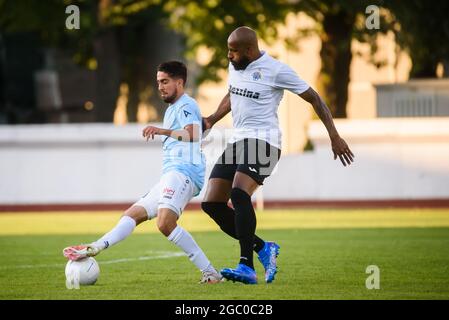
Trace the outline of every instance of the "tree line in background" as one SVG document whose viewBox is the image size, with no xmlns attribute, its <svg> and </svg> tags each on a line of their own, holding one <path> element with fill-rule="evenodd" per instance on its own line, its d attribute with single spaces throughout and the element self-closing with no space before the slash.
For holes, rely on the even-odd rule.
<svg viewBox="0 0 449 320">
<path fill-rule="evenodd" d="M 320 91 L 336 118 L 345 118 L 352 56 L 351 43 L 353 39 L 370 44 L 372 62 L 381 68 L 383 62 L 374 60 L 379 35 L 392 31 L 398 46 L 408 52 L 412 61 L 411 78 L 435 78 L 438 63 L 443 65 L 445 78 L 449 76 L 449 20 L 446 16 L 449 11 L 449 2 L 442 0 L 429 1 L 421 0 L 400 1 L 386 0 L 337 1 L 329 0 L 242 0 L 238 1 L 214 0 L 195 1 L 181 0 L 77 0 L 52 0 L 44 1 L 22 0 L 0 0 L 0 62 L 0 75 L 8 74 L 7 70 L 19 70 L 8 77 L 0 77 L 0 113 L 15 107 L 9 102 L 11 95 L 26 104 L 33 104 L 31 71 L 42 67 L 41 49 L 47 47 L 59 48 L 71 56 L 78 65 L 95 71 L 96 97 L 94 112 L 94 122 L 112 122 L 121 82 L 129 85 L 129 98 L 127 106 L 128 121 L 136 122 L 137 106 L 142 99 L 154 106 L 161 116 L 163 106 L 157 97 L 154 76 L 158 62 L 170 59 L 183 59 L 191 65 L 190 80 L 195 79 L 194 87 L 208 80 L 219 81 L 219 71 L 228 68 L 226 38 L 237 26 L 246 25 L 256 30 L 260 38 L 269 44 L 280 39 L 277 27 L 285 21 L 288 14 L 303 12 L 317 22 L 314 30 L 297 30 L 294 37 L 281 39 L 291 48 L 295 48 L 302 37 L 314 33 L 319 36 L 322 46 L 320 51 L 321 67 L 318 82 Z M 67 15 L 64 8 L 73 4 L 80 8 L 80 29 L 68 30 L 65 26 Z M 380 8 L 380 28 L 370 30 L 365 27 L 366 7 L 373 4 Z M 210 48 L 211 55 L 210 60 L 204 65 L 195 64 L 195 53 L 202 47 Z M 8 81 L 14 77 L 22 85 L 8 86 Z"/>
</svg>

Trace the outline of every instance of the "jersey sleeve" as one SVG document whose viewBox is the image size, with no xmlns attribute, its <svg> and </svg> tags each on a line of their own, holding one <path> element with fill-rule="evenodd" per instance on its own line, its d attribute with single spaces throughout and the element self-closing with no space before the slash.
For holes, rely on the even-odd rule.
<svg viewBox="0 0 449 320">
<path fill-rule="evenodd" d="M 191 103 L 185 103 L 180 107 L 177 115 L 178 121 L 181 127 L 182 128 L 183 128 L 188 125 L 195 124 L 201 124 L 201 119 L 198 118 L 198 108 L 195 104 Z"/>
<path fill-rule="evenodd" d="M 277 73 L 274 82 L 274 86 L 279 89 L 286 89 L 296 94 L 300 94 L 306 91 L 310 87 L 307 82 L 300 78 L 296 72 L 290 67 L 288 65 L 282 64 Z"/>
</svg>

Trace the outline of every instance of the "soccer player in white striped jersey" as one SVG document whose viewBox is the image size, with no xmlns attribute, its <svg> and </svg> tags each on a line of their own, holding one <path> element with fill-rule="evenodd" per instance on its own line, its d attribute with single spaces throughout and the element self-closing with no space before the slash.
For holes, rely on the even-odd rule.
<svg viewBox="0 0 449 320">
<path fill-rule="evenodd" d="M 202 273 L 201 283 L 216 283 L 221 281 L 222 277 L 215 269 L 188 231 L 177 225 L 177 221 L 185 207 L 191 198 L 199 194 L 204 182 L 205 162 L 204 156 L 201 151 L 202 120 L 198 105 L 195 100 L 188 96 L 184 91 L 187 75 L 187 69 L 183 63 L 176 61 L 169 61 L 158 66 L 157 79 L 160 94 L 165 103 L 170 103 L 164 115 L 163 128 L 148 125 L 143 131 L 143 136 L 147 139 L 154 139 L 155 135 L 160 135 L 163 148 L 163 174 L 160 180 L 148 193 L 126 210 L 116 226 L 102 237 L 91 244 L 67 247 L 63 251 L 64 256 L 71 260 L 77 260 L 96 255 L 107 248 L 123 240 L 130 235 L 137 225 L 145 221 L 157 217 L 157 225 L 162 234 L 186 253 L 188 257 Z"/>
<path fill-rule="evenodd" d="M 215 113 L 203 119 L 206 131 L 232 110 L 234 135 L 221 157 L 212 169 L 202 207 L 220 227 L 226 233 L 240 242 L 240 259 L 236 269 L 224 268 L 220 273 L 229 280 L 252 284 L 258 283 L 253 263 L 253 250 L 257 253 L 260 261 L 265 269 L 265 280 L 268 284 L 273 281 L 277 270 L 276 260 L 280 246 L 273 242 L 267 242 L 255 235 L 256 219 L 251 197 L 256 190 L 271 173 L 280 158 L 281 148 L 281 131 L 279 127 L 277 111 L 285 89 L 294 93 L 311 104 L 328 131 L 335 160 L 337 156 L 345 166 L 353 162 L 354 155 L 336 130 L 330 111 L 319 95 L 287 65 L 275 59 L 265 52 L 259 50 L 256 33 L 248 27 L 239 27 L 231 33 L 228 39 L 229 79 L 229 89 Z M 226 204 L 231 198 L 234 210 Z"/>
</svg>

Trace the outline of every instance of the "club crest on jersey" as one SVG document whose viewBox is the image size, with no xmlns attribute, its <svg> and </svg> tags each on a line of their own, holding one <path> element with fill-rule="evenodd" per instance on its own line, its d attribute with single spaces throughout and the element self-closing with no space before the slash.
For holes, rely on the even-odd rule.
<svg viewBox="0 0 449 320">
<path fill-rule="evenodd" d="M 260 72 L 258 71 L 257 71 L 253 73 L 252 76 L 253 80 L 255 81 L 260 80 L 262 76 Z"/>
</svg>

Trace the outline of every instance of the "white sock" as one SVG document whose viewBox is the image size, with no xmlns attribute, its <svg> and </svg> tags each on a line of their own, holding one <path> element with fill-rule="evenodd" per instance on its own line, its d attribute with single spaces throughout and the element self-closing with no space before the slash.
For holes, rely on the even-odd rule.
<svg viewBox="0 0 449 320">
<path fill-rule="evenodd" d="M 179 247 L 187 254 L 189 258 L 202 272 L 207 271 L 215 271 L 210 262 L 204 253 L 198 245 L 190 234 L 190 233 L 185 230 L 181 227 L 177 226 L 170 234 L 167 238 L 170 241 L 174 243 Z"/>
<path fill-rule="evenodd" d="M 128 216 L 123 216 L 112 230 L 92 244 L 103 250 L 104 249 L 117 243 L 123 240 L 132 233 L 135 227 L 136 227 L 136 223 L 134 219 Z"/>
</svg>

